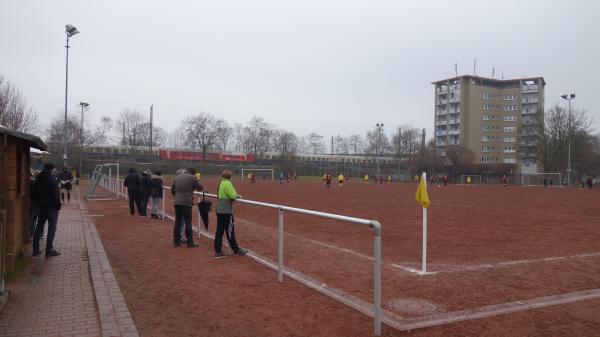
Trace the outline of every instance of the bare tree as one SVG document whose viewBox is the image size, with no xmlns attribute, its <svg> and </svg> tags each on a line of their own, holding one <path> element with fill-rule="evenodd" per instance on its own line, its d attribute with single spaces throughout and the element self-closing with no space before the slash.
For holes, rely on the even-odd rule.
<svg viewBox="0 0 600 337">
<path fill-rule="evenodd" d="M 261 117 L 254 117 L 243 130 L 243 137 L 245 146 L 248 152 L 252 153 L 258 158 L 262 158 L 265 152 L 270 151 L 272 139 L 275 133 L 274 127 L 266 123 Z"/>
<path fill-rule="evenodd" d="M 206 157 L 208 150 L 214 147 L 217 147 L 221 141 L 220 137 L 224 135 L 228 126 L 225 120 L 217 118 L 207 113 L 201 113 L 196 115 L 190 116 L 184 119 L 182 126 L 183 126 L 185 135 L 185 144 L 190 147 L 200 149 L 202 153 L 201 164 L 201 172 L 204 172 L 204 168 Z"/>
<path fill-rule="evenodd" d="M 162 145 L 165 141 L 167 136 L 165 131 L 161 128 L 153 125 L 151 134 L 150 127 L 149 117 L 144 113 L 137 110 L 131 110 L 127 108 L 121 112 L 115 124 L 115 131 L 121 134 L 120 144 L 127 146 L 132 150 L 133 154 L 139 154 L 141 147 L 156 146 Z M 152 141 L 150 138 L 152 133 Z"/>
<path fill-rule="evenodd" d="M 590 154 L 593 154 L 593 146 L 594 138 L 591 134 L 592 130 L 591 121 L 587 116 L 587 111 L 580 109 L 572 108 L 570 119 L 568 110 L 557 103 L 555 103 L 553 107 L 547 111 L 545 123 L 545 132 L 538 137 L 541 148 L 539 152 L 541 156 L 542 162 L 546 171 L 550 171 L 566 173 L 567 170 L 569 138 L 571 142 L 571 153 L 572 167 L 576 175 L 583 174 L 589 170 Z"/>
<path fill-rule="evenodd" d="M 170 148 L 172 148 L 179 149 L 184 147 L 185 145 L 185 128 L 182 126 L 180 126 L 168 134 L 165 141 L 165 145 Z"/>
<path fill-rule="evenodd" d="M 453 173 L 468 174 L 473 166 L 475 157 L 474 153 L 468 148 L 463 145 L 448 145 L 446 148 L 446 155 L 453 169 Z"/>
<path fill-rule="evenodd" d="M 274 150 L 278 153 L 278 158 L 281 170 L 287 171 L 291 171 L 293 168 L 295 159 L 297 155 L 298 151 L 297 144 L 298 146 L 298 137 L 292 132 L 282 130 L 274 132 L 273 143 Z"/>
<path fill-rule="evenodd" d="M 348 138 L 348 145 L 351 152 L 356 155 L 364 153 L 365 147 L 365 141 L 361 135 L 355 135 L 350 135 Z"/>
<path fill-rule="evenodd" d="M 323 140 L 323 136 L 316 133 L 312 133 L 305 137 L 305 138 L 309 151 L 313 154 L 320 154 L 324 153 L 325 149 L 325 144 Z"/>
<path fill-rule="evenodd" d="M 40 129 L 37 112 L 27 105 L 22 97 L 21 91 L 8 80 L 4 76 L 0 75 L 0 124 L 10 129 L 27 133 L 38 133 Z"/>
</svg>

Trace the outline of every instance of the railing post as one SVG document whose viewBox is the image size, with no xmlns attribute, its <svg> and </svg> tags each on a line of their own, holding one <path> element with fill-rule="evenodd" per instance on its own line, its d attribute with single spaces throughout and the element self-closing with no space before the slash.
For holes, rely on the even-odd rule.
<svg viewBox="0 0 600 337">
<path fill-rule="evenodd" d="M 165 217 L 165 190 L 163 187 L 162 194 L 163 192 L 162 198 L 163 196 L 162 201 L 162 219 L 166 218 Z"/>
<path fill-rule="evenodd" d="M 374 255 L 375 259 L 374 272 L 374 332 L 375 336 L 381 336 L 381 225 L 377 222 L 376 222 L 374 238 Z"/>
<path fill-rule="evenodd" d="M 278 220 L 279 218 L 278 225 L 278 282 L 283 283 L 283 249 L 284 227 L 284 213 L 283 209 L 279 208 L 278 213 Z"/>
</svg>

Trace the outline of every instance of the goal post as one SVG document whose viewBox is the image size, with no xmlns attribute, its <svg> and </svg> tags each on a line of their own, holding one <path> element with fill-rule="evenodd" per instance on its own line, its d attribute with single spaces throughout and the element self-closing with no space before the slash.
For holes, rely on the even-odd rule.
<svg viewBox="0 0 600 337">
<path fill-rule="evenodd" d="M 256 176 L 256 181 L 266 179 L 269 175 L 272 182 L 274 179 L 274 169 L 270 168 L 242 168 L 241 171 L 241 175 L 242 181 L 246 181 L 248 178 L 248 174 L 250 174 L 254 173 Z"/>
<path fill-rule="evenodd" d="M 120 196 L 118 192 L 120 179 L 119 174 L 119 163 L 105 163 L 96 166 L 91 175 L 87 191 L 84 196 L 86 200 L 109 200 L 116 199 Z M 95 189 L 99 186 L 103 187 L 106 191 L 99 192 Z"/>
<path fill-rule="evenodd" d="M 554 173 L 545 173 L 525 174 L 521 174 L 521 185 L 524 186 L 546 186 L 544 185 L 558 187 L 562 186 L 562 177 L 561 173 L 552 172 Z M 546 179 L 546 184 L 544 184 L 544 179 Z"/>
<path fill-rule="evenodd" d="M 458 180 L 457 184 L 482 184 L 482 179 L 481 175 L 465 174 L 464 174 L 459 177 L 459 182 Z"/>
</svg>

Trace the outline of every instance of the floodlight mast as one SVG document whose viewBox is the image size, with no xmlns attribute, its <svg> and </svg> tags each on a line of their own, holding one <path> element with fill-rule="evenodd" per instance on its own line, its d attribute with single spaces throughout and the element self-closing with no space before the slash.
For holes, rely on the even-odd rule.
<svg viewBox="0 0 600 337">
<path fill-rule="evenodd" d="M 568 131 L 568 158 L 567 179 L 567 183 L 569 187 L 571 183 L 570 177 L 571 179 L 571 100 L 575 99 L 575 94 L 565 94 L 560 96 L 564 99 L 568 101 L 568 127 L 567 125 Z"/>
<path fill-rule="evenodd" d="M 69 45 L 69 41 L 70 37 L 79 33 L 79 31 L 73 25 L 67 24 L 65 27 L 65 31 L 67 38 L 66 43 L 67 41 L 66 47 L 65 45 L 66 51 L 66 69 L 65 92 L 65 105 L 63 137 L 64 144 L 63 163 L 63 167 L 67 167 L 67 141 L 66 137 L 67 131 L 67 121 L 68 87 L 68 67 Z"/>
</svg>

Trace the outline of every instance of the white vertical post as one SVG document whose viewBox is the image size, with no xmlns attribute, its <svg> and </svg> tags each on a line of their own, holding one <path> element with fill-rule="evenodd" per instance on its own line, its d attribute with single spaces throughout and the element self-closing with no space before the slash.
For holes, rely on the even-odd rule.
<svg viewBox="0 0 600 337">
<path fill-rule="evenodd" d="M 284 228 L 284 211 L 280 208 L 278 211 L 279 216 L 278 219 L 279 219 L 278 224 L 278 256 L 278 282 L 282 283 L 283 281 L 283 250 Z"/>
<path fill-rule="evenodd" d="M 426 273 L 427 255 L 427 208 L 423 207 L 423 221 L 422 248 L 422 273 L 424 274 Z M 422 172 L 422 178 L 424 182 L 425 187 L 427 188 L 427 183 L 426 172 Z"/>
<path fill-rule="evenodd" d="M 198 237 L 196 238 L 200 239 L 201 237 L 201 230 L 202 222 L 199 208 L 197 207 L 196 207 L 198 210 Z"/>
<path fill-rule="evenodd" d="M 164 220 L 165 216 L 165 190 L 163 187 L 162 193 L 163 193 L 162 197 L 163 195 L 162 202 L 162 217 Z"/>
<path fill-rule="evenodd" d="M 381 336 L 381 229 L 379 223 L 377 228 L 375 226 L 374 247 L 374 255 L 375 259 L 374 272 L 374 332 L 375 336 Z"/>
</svg>

